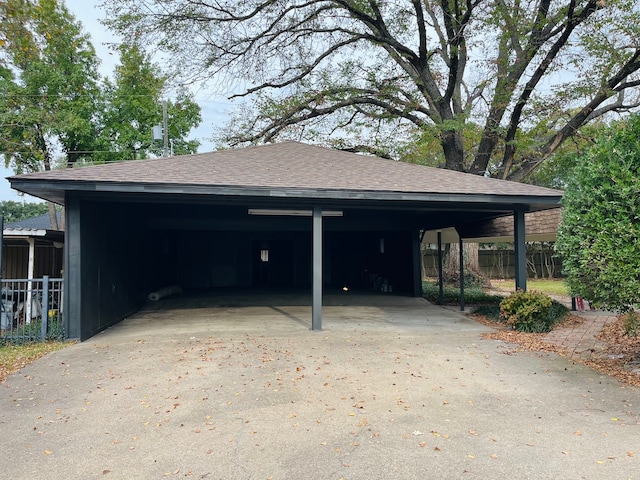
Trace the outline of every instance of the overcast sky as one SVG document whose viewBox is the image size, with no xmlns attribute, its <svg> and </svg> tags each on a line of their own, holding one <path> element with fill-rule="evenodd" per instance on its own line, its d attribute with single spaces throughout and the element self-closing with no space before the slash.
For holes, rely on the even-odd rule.
<svg viewBox="0 0 640 480">
<path fill-rule="evenodd" d="M 109 52 L 106 44 L 118 41 L 99 21 L 104 17 L 104 12 L 97 7 L 103 0 L 66 0 L 67 9 L 83 24 L 83 29 L 91 35 L 92 41 L 97 54 L 101 61 L 101 73 L 105 76 L 112 73 L 117 63 L 117 57 Z M 201 143 L 199 151 L 208 151 L 213 150 L 213 144 L 208 140 L 212 135 L 213 126 L 222 124 L 230 105 L 223 96 L 209 94 L 205 91 L 197 91 L 195 98 L 196 102 L 201 106 L 203 120 L 199 127 L 193 131 L 191 137 L 198 139 Z M 4 168 L 4 163 L 0 161 L 0 201 L 8 200 L 32 202 L 40 200 L 29 196 L 20 195 L 15 191 L 11 189 L 6 177 L 13 175 L 13 171 Z"/>
</svg>

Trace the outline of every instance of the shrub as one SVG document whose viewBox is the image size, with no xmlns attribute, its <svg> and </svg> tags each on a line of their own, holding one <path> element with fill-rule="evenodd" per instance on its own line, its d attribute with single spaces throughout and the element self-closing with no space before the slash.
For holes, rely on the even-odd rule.
<svg viewBox="0 0 640 480">
<path fill-rule="evenodd" d="M 609 131 L 581 158 L 568 183 L 563 200 L 563 215 L 556 246 L 563 259 L 563 269 L 571 295 L 585 298 L 603 308 L 624 313 L 640 307 L 640 182 L 640 115 L 634 115 L 624 123 L 617 124 Z"/>
<path fill-rule="evenodd" d="M 500 317 L 507 322 L 520 332 L 528 332 L 535 333 L 548 332 L 551 328 L 558 320 L 566 315 L 567 309 L 557 302 L 555 302 L 548 296 L 542 293 L 533 291 L 527 292 L 519 290 L 503 300 L 500 304 Z"/>
<path fill-rule="evenodd" d="M 500 315 L 500 308 L 498 304 L 484 304 L 476 307 L 473 311 L 474 314 L 481 315 L 488 319 L 493 320 L 499 322 L 504 320 Z"/>
<path fill-rule="evenodd" d="M 626 313 L 624 323 L 624 329 L 625 335 L 630 336 L 636 337 L 640 332 L 640 316 L 634 311 L 630 311 Z"/>
<path fill-rule="evenodd" d="M 569 313 L 569 309 L 564 305 L 560 303 L 555 300 L 552 300 L 552 306 L 550 312 L 550 320 L 552 324 L 557 323 L 564 319 L 567 314 Z"/>
</svg>

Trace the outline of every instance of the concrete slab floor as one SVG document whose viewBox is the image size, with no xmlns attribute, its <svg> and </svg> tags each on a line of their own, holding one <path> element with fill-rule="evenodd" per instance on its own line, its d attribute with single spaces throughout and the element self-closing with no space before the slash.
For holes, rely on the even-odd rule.
<svg viewBox="0 0 640 480">
<path fill-rule="evenodd" d="M 485 328 L 456 312 L 429 305 L 423 299 L 324 307 L 324 331 L 310 332 L 310 306 L 285 304 L 146 310 L 82 344 L 77 344 L 38 360 L 0 385 L 1 479 L 41 479 L 62 478 L 107 479 L 200 478 L 215 479 L 327 479 L 526 478 L 617 479 L 640 478 L 639 391 L 553 354 L 511 353 L 512 346 L 480 337 Z"/>
</svg>

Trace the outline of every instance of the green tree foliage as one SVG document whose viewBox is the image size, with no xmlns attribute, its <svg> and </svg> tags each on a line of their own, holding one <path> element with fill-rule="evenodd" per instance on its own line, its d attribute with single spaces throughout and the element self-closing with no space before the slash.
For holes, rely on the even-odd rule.
<svg viewBox="0 0 640 480">
<path fill-rule="evenodd" d="M 103 114 L 103 127 L 100 139 L 100 151 L 95 156 L 96 161 L 112 161 L 144 158 L 163 155 L 163 142 L 154 142 L 152 136 L 152 127 L 163 123 L 162 98 L 168 80 L 160 67 L 152 62 L 147 54 L 134 44 L 122 44 L 118 49 L 120 56 L 120 63 L 116 68 L 113 82 L 107 79 L 105 90 L 106 108 Z M 200 108 L 185 90 L 181 90 L 173 101 L 167 101 L 168 135 L 172 145 L 174 154 L 187 154 L 196 152 L 199 145 L 199 141 L 186 139 L 190 130 L 201 122 Z"/>
<path fill-rule="evenodd" d="M 565 142 L 527 179 L 527 183 L 531 183 L 542 186 L 564 190 L 572 176 L 573 169 L 579 162 L 579 158 L 585 155 L 588 150 L 597 142 L 600 137 L 608 134 L 609 128 L 607 124 L 600 119 L 582 127 L 578 132 Z"/>
<path fill-rule="evenodd" d="M 584 125 L 613 111 L 627 111 L 638 106 L 640 20 L 636 0 L 559 0 L 491 1 L 471 0 L 425 1 L 298 0 L 284 1 L 260 0 L 203 2 L 194 0 L 106 0 L 109 24 L 125 35 L 133 36 L 168 53 L 177 69 L 175 73 L 185 81 L 203 79 L 219 84 L 228 82 L 240 92 L 235 96 L 244 100 L 227 129 L 221 132 L 221 140 L 230 145 L 265 142 L 280 138 L 319 141 L 340 148 L 396 158 L 404 157 L 447 168 L 523 180 Z"/>
<path fill-rule="evenodd" d="M 622 122 L 612 127 L 580 161 L 574 172 L 565 192 L 563 217 L 556 248 L 564 258 L 563 267 L 571 293 L 585 298 L 600 306 L 624 312 L 640 306 L 640 116 L 632 116 L 627 123 Z"/>
<path fill-rule="evenodd" d="M 162 98 L 168 92 L 167 76 L 135 43 L 119 45 L 120 63 L 115 72 L 113 81 L 101 78 L 98 72 L 99 61 L 88 36 L 61 0 L 8 0 L 0 3 L 0 150 L 6 165 L 18 173 L 46 170 L 82 163 L 144 158 L 161 154 L 163 145 L 152 142 L 152 126 L 162 123 Z M 186 90 L 179 90 L 168 103 L 168 132 L 175 154 L 195 153 L 200 142 L 188 139 L 189 131 L 201 121 L 200 109 Z"/>
<path fill-rule="evenodd" d="M 97 71 L 99 62 L 88 36 L 61 0 L 0 0 L 0 151 L 6 166 L 18 173 L 46 170 L 88 162 L 142 158 L 159 153 L 163 147 L 152 143 L 151 127 L 162 122 L 161 99 L 166 87 L 166 75 L 133 45 L 120 47 L 122 61 L 113 84 L 102 79 Z M 169 135 L 176 153 L 194 153 L 199 145 L 197 141 L 187 140 L 188 131 L 200 122 L 200 110 L 187 92 L 180 91 L 175 100 L 169 102 Z M 48 205 L 52 226 L 59 229 L 54 205 Z"/>
<path fill-rule="evenodd" d="M 66 161 L 72 163 L 84 157 L 93 150 L 97 133 L 95 119 L 100 97 L 98 67 L 99 62 L 87 35 L 82 32 L 81 26 L 68 11 L 64 4 L 56 0 L 8 0 L 0 2 L 0 147 L 6 166 L 14 169 L 17 173 L 44 170 L 54 168 L 55 152 L 61 150 L 66 156 Z"/>
<path fill-rule="evenodd" d="M 48 207 L 46 203 L 25 202 L 7 201 L 2 201 L 0 204 L 0 215 L 3 216 L 5 225 L 14 222 L 28 218 L 44 215 L 48 213 Z"/>
</svg>

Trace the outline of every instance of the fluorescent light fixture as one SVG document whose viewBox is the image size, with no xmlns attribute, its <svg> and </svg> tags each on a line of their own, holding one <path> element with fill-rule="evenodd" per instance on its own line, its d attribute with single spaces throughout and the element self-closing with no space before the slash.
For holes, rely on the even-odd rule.
<svg viewBox="0 0 640 480">
<path fill-rule="evenodd" d="M 281 209 L 248 209 L 248 215 L 271 216 L 300 216 L 309 217 L 313 214 L 312 210 L 303 210 Z M 322 210 L 322 217 L 343 217 L 343 211 L 328 210 Z"/>
</svg>

